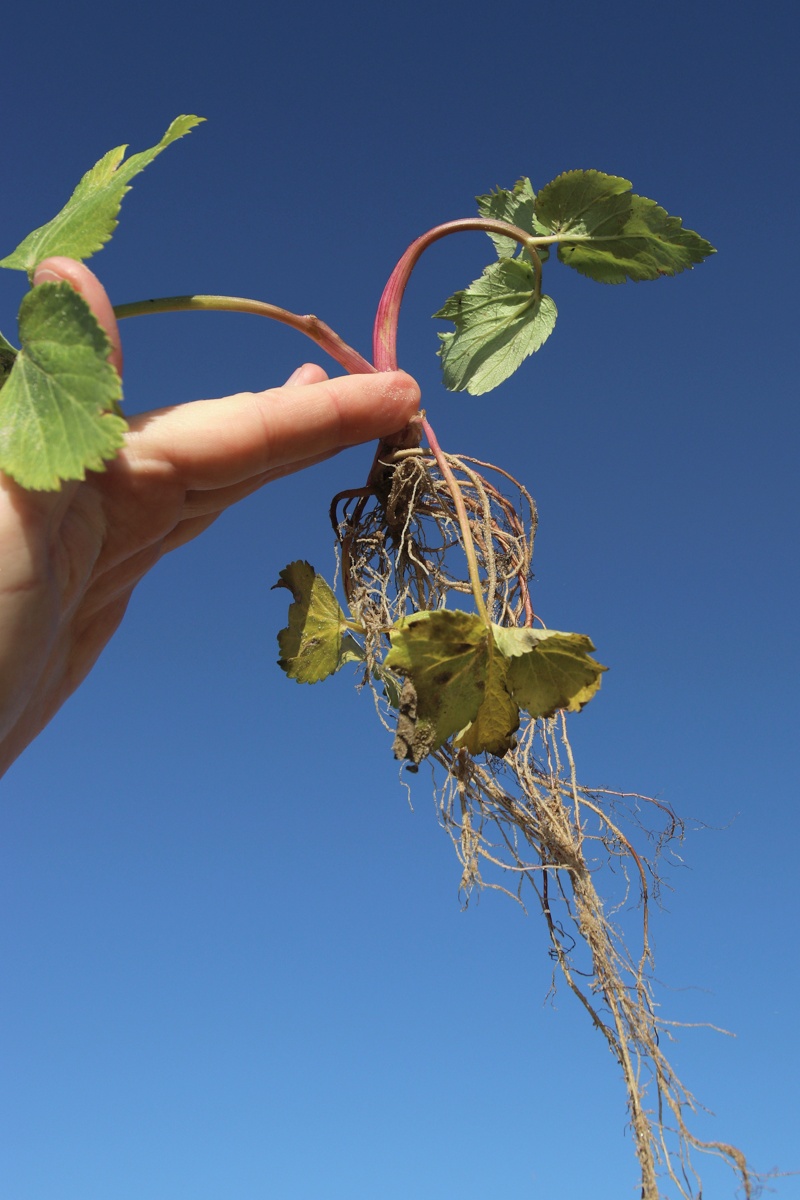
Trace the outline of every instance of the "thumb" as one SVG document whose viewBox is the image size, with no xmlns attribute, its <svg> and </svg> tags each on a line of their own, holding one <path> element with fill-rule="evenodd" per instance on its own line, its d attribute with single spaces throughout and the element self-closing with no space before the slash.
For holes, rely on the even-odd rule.
<svg viewBox="0 0 800 1200">
<path fill-rule="evenodd" d="M 122 353 L 117 321 L 109 298 L 101 283 L 93 273 L 81 263 L 63 256 L 55 256 L 43 260 L 36 268 L 33 279 L 34 286 L 44 282 L 68 282 L 85 300 L 108 337 L 112 348 L 108 359 L 121 376 L 122 372 Z"/>
</svg>

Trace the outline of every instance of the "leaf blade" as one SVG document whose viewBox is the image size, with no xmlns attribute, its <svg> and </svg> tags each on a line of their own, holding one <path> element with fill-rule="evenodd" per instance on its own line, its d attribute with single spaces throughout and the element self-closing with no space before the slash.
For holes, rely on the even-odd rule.
<svg viewBox="0 0 800 1200">
<path fill-rule="evenodd" d="M 274 587 L 285 587 L 292 593 L 293 601 L 289 608 L 288 625 L 277 635 L 281 655 L 279 665 L 289 677 L 300 683 L 314 683 L 329 677 L 347 662 L 363 659 L 363 652 L 348 632 L 347 619 L 329 585 L 306 560 L 297 560 L 282 570 Z"/>
<path fill-rule="evenodd" d="M 473 395 L 481 395 L 497 386 L 514 373 L 524 360 L 540 348 L 553 331 L 557 315 L 556 305 L 548 295 L 537 299 L 534 269 L 520 259 L 501 258 L 498 262 L 491 264 L 469 288 L 453 295 L 434 316 L 454 322 L 456 332 L 440 333 L 440 350 L 445 386 L 452 391 L 466 391 Z"/>
<path fill-rule="evenodd" d="M 384 661 L 384 666 L 405 678 L 400 698 L 400 718 L 394 756 L 408 758 L 417 763 L 440 746 L 453 734 L 463 729 L 473 721 L 483 699 L 490 633 L 480 617 L 458 610 L 418 611 L 395 625 L 390 632 L 391 648 Z"/>
<path fill-rule="evenodd" d="M 599 282 L 615 284 L 623 282 L 652 280 L 664 275 L 674 275 L 692 267 L 714 252 L 713 246 L 694 231 L 685 229 L 680 218 L 671 216 L 653 200 L 631 193 L 631 181 L 592 170 L 564 172 L 540 191 L 536 198 L 536 216 L 550 233 L 559 235 L 558 258 L 566 265 Z"/>
<path fill-rule="evenodd" d="M 110 239 L 117 224 L 117 216 L 123 198 L 129 189 L 130 180 L 173 142 L 181 138 L 205 119 L 194 115 L 183 115 L 176 118 L 155 146 L 124 159 L 126 145 L 114 148 L 101 158 L 80 180 L 67 203 L 53 219 L 30 233 L 11 254 L 0 260 L 0 266 L 25 271 L 31 276 L 37 264 L 50 255 L 63 255 L 80 260 L 90 257 Z"/>
<path fill-rule="evenodd" d="M 550 630 L 492 626 L 499 647 L 509 660 L 507 687 L 514 700 L 534 718 L 549 717 L 562 708 L 573 713 L 579 711 L 599 690 L 602 674 L 608 669 L 589 657 L 595 648 L 590 638 L 584 635 Z"/>
<path fill-rule="evenodd" d="M 505 221 L 518 227 L 528 233 L 538 236 L 547 232 L 535 214 L 535 195 L 529 178 L 523 177 L 517 181 L 512 190 L 497 188 L 488 194 L 476 197 L 479 215 L 491 219 Z M 488 234 L 494 245 L 499 258 L 512 257 L 519 253 L 525 261 L 531 262 L 529 254 L 521 248 L 517 240 L 492 232 Z M 541 246 L 537 251 L 540 262 L 546 261 L 549 251 L 547 246 Z"/>
<path fill-rule="evenodd" d="M 106 360 L 111 345 L 85 301 L 68 283 L 45 283 L 26 294 L 20 307 L 19 324 L 22 349 L 16 355 L 0 395 L 0 468 L 24 487 L 33 490 L 57 490 L 62 480 L 82 480 L 87 470 L 104 470 L 104 462 L 113 457 L 122 444 L 127 425 L 117 409 L 122 392 L 118 374 Z"/>
<path fill-rule="evenodd" d="M 0 333 L 0 389 L 3 386 L 11 371 L 18 352 L 16 348 Z"/>
<path fill-rule="evenodd" d="M 507 681 L 509 660 L 500 650 L 495 636 L 491 640 L 483 700 L 473 720 L 454 740 L 454 747 L 465 749 L 474 756 L 483 753 L 489 753 L 502 758 L 514 744 L 514 736 L 520 724 L 520 709 L 508 690 Z"/>
<path fill-rule="evenodd" d="M 453 747 L 466 749 L 472 755 L 486 753 L 501 757 L 513 746 L 522 707 L 534 718 L 547 717 L 560 709 L 576 712 L 596 694 L 604 667 L 588 656 L 594 644 L 584 635 L 485 624 L 481 617 L 455 609 L 415 612 L 390 630 L 391 648 L 383 665 L 402 677 L 394 755 L 418 763 L 454 735 Z"/>
</svg>

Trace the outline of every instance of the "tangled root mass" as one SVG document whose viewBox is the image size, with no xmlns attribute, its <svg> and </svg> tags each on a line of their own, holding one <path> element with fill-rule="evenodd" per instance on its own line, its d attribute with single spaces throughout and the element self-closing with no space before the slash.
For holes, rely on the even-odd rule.
<svg viewBox="0 0 800 1200">
<path fill-rule="evenodd" d="M 437 791 L 440 822 L 450 835 L 461 867 L 461 888 L 466 900 L 476 886 L 500 889 L 527 905 L 534 897 L 546 924 L 554 963 L 567 983 L 605 1040 L 624 1077 L 631 1126 L 640 1168 L 642 1200 L 659 1200 L 662 1185 L 686 1200 L 703 1194 L 694 1161 L 698 1151 L 716 1155 L 732 1165 L 747 1200 L 755 1194 L 756 1181 L 742 1153 L 732 1145 L 696 1138 L 688 1124 L 699 1105 L 675 1073 L 662 1048 L 674 1026 L 657 1015 L 648 924 L 650 903 L 659 892 L 658 862 L 683 839 L 683 823 L 667 805 L 646 797 L 583 787 L 578 780 L 563 711 L 548 719 L 523 718 L 514 747 L 501 758 L 486 754 L 476 757 L 447 743 L 431 755 L 441 769 Z M 390 728 L 397 719 L 380 684 L 379 668 L 386 651 L 386 629 L 412 611 L 470 607 L 471 586 L 464 567 L 463 537 L 450 487 L 430 454 L 414 448 L 388 455 L 373 473 L 371 487 L 335 497 L 331 512 L 340 543 L 343 584 L 352 615 L 364 627 L 368 673 L 382 721 Z M 532 626 L 535 618 L 530 596 L 531 565 L 538 513 L 529 492 L 507 473 L 471 457 L 445 456 L 462 492 L 491 620 L 505 626 Z M 636 900 L 641 917 L 635 950 L 624 939 L 614 914 Z M 603 904 L 597 882 L 610 881 L 611 901 Z"/>
</svg>

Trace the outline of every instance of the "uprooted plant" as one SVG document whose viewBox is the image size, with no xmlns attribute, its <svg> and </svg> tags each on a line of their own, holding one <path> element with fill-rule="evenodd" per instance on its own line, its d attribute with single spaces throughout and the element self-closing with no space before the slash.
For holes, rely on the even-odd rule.
<svg viewBox="0 0 800 1200">
<path fill-rule="evenodd" d="M 596 694 L 604 671 L 587 636 L 550 630 L 536 617 L 529 587 L 537 509 L 526 488 L 497 466 L 442 450 L 425 413 L 379 444 L 367 481 L 335 496 L 331 508 L 347 612 L 323 578 L 301 559 L 283 569 L 278 584 L 292 591 L 288 625 L 279 636 L 282 669 L 297 682 L 317 683 L 350 662 L 372 692 L 380 719 L 394 734 L 394 753 L 413 773 L 425 759 L 434 765 L 441 822 L 452 838 L 461 865 L 463 893 L 481 886 L 500 888 L 524 902 L 532 891 L 544 915 L 554 961 L 608 1045 L 624 1076 L 645 1200 L 658 1200 L 661 1181 L 687 1199 L 700 1187 L 693 1152 L 710 1152 L 730 1162 L 749 1198 L 756 1182 L 740 1150 L 722 1142 L 700 1140 L 688 1126 L 696 1101 L 675 1074 L 662 1048 L 671 1025 L 657 1013 L 648 925 L 649 901 L 659 893 L 658 855 L 682 836 L 682 822 L 667 805 L 644 797 L 584 788 L 578 780 L 564 714 L 578 711 Z M 261 314 L 303 331 L 349 372 L 395 369 L 398 317 L 404 290 L 418 257 L 437 239 L 477 229 L 491 237 L 497 257 L 467 289 L 455 293 L 435 315 L 455 325 L 439 338 L 445 385 L 480 396 L 506 380 L 553 333 L 556 305 L 542 290 L 542 267 L 554 247 L 561 262 L 599 283 L 642 281 L 680 273 L 713 252 L 711 245 L 617 176 L 581 170 L 566 172 L 535 193 L 528 179 L 478 198 L 478 216 L 440 224 L 408 247 L 386 285 L 375 319 L 372 364 L 315 317 L 240 298 L 193 295 L 118 306 L 118 317 L 191 309 L 234 310 Z M 48 489 L 102 467 L 123 443 L 119 382 L 106 361 L 108 345 L 86 304 L 65 284 L 45 284 L 28 293 L 20 311 L 21 351 L 0 338 L 0 467 L 28 489 Z M 51 253 L 87 258 L 110 237 L 129 179 L 200 119 L 180 116 L 155 148 L 124 160 L 125 146 L 109 152 L 80 182 L 68 204 L 54 220 L 31 234 L 0 265 L 29 271 Z M 613 916 L 631 892 L 640 902 L 641 928 L 636 949 L 628 946 Z M 624 888 L 601 899 L 596 880 L 610 877 Z"/>
</svg>

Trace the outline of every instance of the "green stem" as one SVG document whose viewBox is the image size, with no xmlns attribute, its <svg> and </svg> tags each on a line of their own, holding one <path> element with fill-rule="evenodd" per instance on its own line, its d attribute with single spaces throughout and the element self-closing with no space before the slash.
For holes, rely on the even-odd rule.
<svg viewBox="0 0 800 1200">
<path fill-rule="evenodd" d="M 263 302 L 245 298 L 213 295 L 186 295 L 148 300 L 115 306 L 114 311 L 118 319 L 156 313 L 183 311 L 225 311 L 242 312 L 266 317 L 292 327 L 310 338 L 351 374 L 374 373 L 375 368 L 326 324 L 314 315 L 299 315 L 280 307 Z"/>
</svg>

